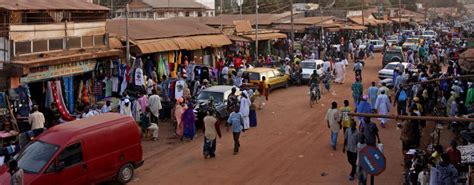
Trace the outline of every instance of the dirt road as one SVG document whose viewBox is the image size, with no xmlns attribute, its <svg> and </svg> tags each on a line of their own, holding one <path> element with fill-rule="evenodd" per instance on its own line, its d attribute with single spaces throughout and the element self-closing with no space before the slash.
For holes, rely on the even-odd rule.
<svg viewBox="0 0 474 185">
<path fill-rule="evenodd" d="M 225 131 L 223 137 L 217 141 L 217 157 L 213 159 L 204 159 L 202 155 L 203 138 L 201 132 L 199 137 L 193 141 L 181 143 L 176 139 L 164 138 L 157 143 L 144 141 L 144 151 L 145 165 L 136 171 L 135 179 L 129 184 L 274 184 L 323 184 L 328 185 L 355 184 L 355 181 L 348 181 L 350 166 L 347 161 L 346 154 L 342 153 L 343 134 L 341 130 L 338 140 L 337 151 L 333 151 L 329 144 L 330 133 L 325 120 L 325 114 L 332 101 L 336 101 L 340 107 L 345 99 L 352 101 L 350 85 L 355 81 L 351 63 L 347 68 L 346 82 L 342 85 L 334 84 L 332 88 L 333 93 L 324 93 L 322 102 L 310 109 L 307 94 L 308 87 L 304 86 L 281 89 L 273 91 L 264 109 L 257 112 L 258 116 L 258 126 L 249 130 L 241 135 L 241 152 L 237 155 L 232 155 L 233 143 L 232 134 Z M 387 159 L 387 168 L 385 172 L 375 178 L 375 184 L 400 184 L 402 168 L 401 144 L 399 140 L 400 131 L 396 129 L 395 122 L 391 121 L 386 128 L 380 128 L 381 139 L 385 146 L 385 155 Z M 373 60 L 369 59 L 363 72 L 364 86 L 364 92 L 369 86 L 370 82 L 374 81 L 378 82 L 377 73 L 380 68 L 382 55 L 378 54 Z M 160 133 L 170 132 L 170 128 L 162 125 Z"/>
</svg>

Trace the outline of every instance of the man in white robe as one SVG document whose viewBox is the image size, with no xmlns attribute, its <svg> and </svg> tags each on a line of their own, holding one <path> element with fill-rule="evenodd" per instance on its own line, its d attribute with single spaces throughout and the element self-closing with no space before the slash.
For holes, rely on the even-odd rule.
<svg viewBox="0 0 474 185">
<path fill-rule="evenodd" d="M 339 61 L 335 64 L 335 68 L 336 74 L 335 83 L 340 83 L 340 84 L 344 83 L 345 79 L 346 69 L 346 67 L 344 63 L 345 62 Z"/>
<path fill-rule="evenodd" d="M 240 100 L 240 112 L 243 118 L 243 121 L 244 129 L 248 129 L 250 126 L 249 117 L 250 109 L 250 105 L 251 103 L 248 97 L 248 95 L 247 91 L 243 91 L 242 94 L 242 96 Z"/>
<path fill-rule="evenodd" d="M 374 107 L 378 112 L 378 114 L 383 115 L 388 115 L 389 111 L 390 113 L 390 108 L 391 106 L 390 101 L 388 97 L 385 93 L 386 93 L 383 89 L 380 94 L 380 95 L 377 96 L 376 102 Z M 388 119 L 386 118 L 379 118 L 380 122 L 381 120 L 381 125 L 384 129 L 385 127 L 385 121 L 386 123 Z"/>
<path fill-rule="evenodd" d="M 154 123 L 158 124 L 159 118 L 159 112 L 162 108 L 161 99 L 158 94 L 155 88 L 154 90 L 153 88 L 152 93 L 153 95 L 150 96 L 148 100 L 148 105 L 151 112 L 151 122 Z"/>
</svg>

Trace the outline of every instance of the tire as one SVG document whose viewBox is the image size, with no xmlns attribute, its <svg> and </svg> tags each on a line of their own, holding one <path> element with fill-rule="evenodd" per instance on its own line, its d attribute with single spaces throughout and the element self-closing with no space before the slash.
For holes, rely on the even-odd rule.
<svg viewBox="0 0 474 185">
<path fill-rule="evenodd" d="M 117 173 L 117 179 L 116 179 L 119 183 L 124 184 L 128 183 L 129 182 L 133 179 L 134 172 L 134 168 L 132 164 L 128 163 L 123 165 L 122 165 L 118 172 Z"/>
<path fill-rule="evenodd" d="M 393 57 L 392 59 L 391 57 L 391 62 L 398 62 L 402 61 L 400 57 Z"/>
<path fill-rule="evenodd" d="M 289 84 L 289 82 L 287 81 L 284 86 L 286 88 L 288 88 Z"/>
</svg>

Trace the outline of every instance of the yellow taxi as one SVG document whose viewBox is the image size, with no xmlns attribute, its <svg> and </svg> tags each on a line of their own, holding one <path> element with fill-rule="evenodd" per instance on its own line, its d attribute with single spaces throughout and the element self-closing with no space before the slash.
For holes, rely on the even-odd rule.
<svg viewBox="0 0 474 185">
<path fill-rule="evenodd" d="M 258 85 L 261 80 L 265 77 L 265 82 L 269 91 L 281 87 L 288 87 L 290 76 L 283 73 L 282 74 L 279 70 L 272 68 L 258 67 L 251 69 L 247 70 L 244 72 L 244 76 L 248 78 L 250 83 L 254 85 Z"/>
</svg>

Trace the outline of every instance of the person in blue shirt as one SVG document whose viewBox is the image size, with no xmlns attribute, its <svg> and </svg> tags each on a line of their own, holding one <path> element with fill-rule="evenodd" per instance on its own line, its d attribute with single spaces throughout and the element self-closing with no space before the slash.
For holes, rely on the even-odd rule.
<svg viewBox="0 0 474 185">
<path fill-rule="evenodd" d="M 364 95 L 362 99 L 358 105 L 357 108 L 357 113 L 373 113 L 371 107 L 370 103 L 368 101 L 367 103 L 368 97 L 367 95 Z M 364 121 L 365 117 L 359 117 L 360 123 L 360 129 L 362 129 L 364 127 L 365 123 Z"/>
<path fill-rule="evenodd" d="M 236 155 L 239 152 L 240 144 L 239 140 L 240 134 L 243 130 L 243 117 L 241 113 L 239 111 L 239 107 L 235 107 L 233 112 L 229 115 L 227 122 L 232 126 L 233 137 L 234 141 L 234 153 L 232 154 Z"/>
</svg>

